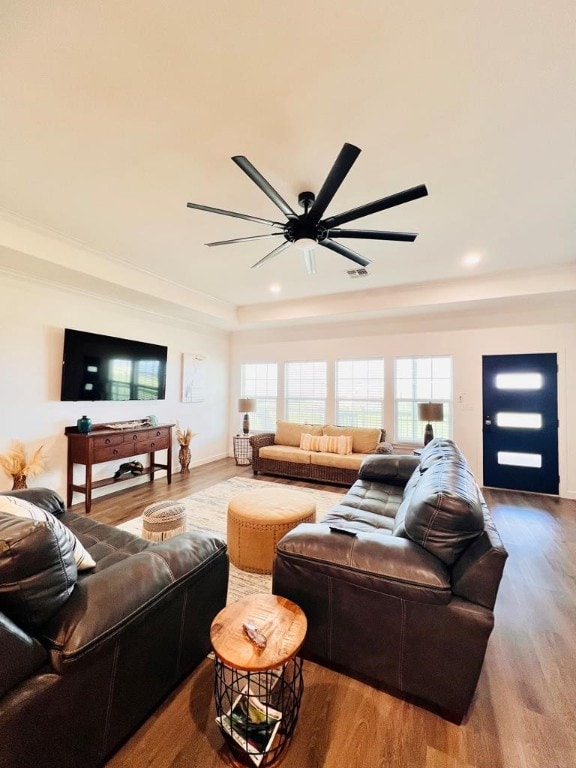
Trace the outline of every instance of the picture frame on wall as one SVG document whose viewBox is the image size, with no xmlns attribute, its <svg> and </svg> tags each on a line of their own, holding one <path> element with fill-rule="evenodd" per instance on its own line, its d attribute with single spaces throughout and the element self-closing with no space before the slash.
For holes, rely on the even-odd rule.
<svg viewBox="0 0 576 768">
<path fill-rule="evenodd" d="M 187 403 L 199 403 L 205 401 L 206 391 L 206 383 L 205 356 L 200 354 L 192 354 L 184 353 L 182 357 L 182 402 Z"/>
</svg>

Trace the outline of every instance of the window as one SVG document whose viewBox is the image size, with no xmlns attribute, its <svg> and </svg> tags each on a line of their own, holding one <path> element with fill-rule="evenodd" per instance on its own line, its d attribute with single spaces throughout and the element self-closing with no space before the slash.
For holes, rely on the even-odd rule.
<svg viewBox="0 0 576 768">
<path fill-rule="evenodd" d="M 340 360 L 336 362 L 336 406 L 335 423 L 342 426 L 382 427 L 384 418 L 383 412 L 384 394 L 384 359 L 367 359 L 365 360 Z"/>
<path fill-rule="evenodd" d="M 418 420 L 418 402 L 441 402 L 444 407 L 444 421 L 431 424 L 436 437 L 451 437 L 452 411 L 452 357 L 418 357 L 416 358 L 396 358 L 395 363 L 395 440 L 399 442 L 422 442 L 426 424 Z"/>
<path fill-rule="evenodd" d="M 288 362 L 285 366 L 285 417 L 287 421 L 319 424 L 324 424 L 326 420 L 327 370 L 326 361 L 304 361 L 302 362 Z"/>
<path fill-rule="evenodd" d="M 256 412 L 250 414 L 250 425 L 251 431 L 275 431 L 277 416 L 277 363 L 247 363 L 241 365 L 241 397 L 255 399 L 257 404 Z"/>
</svg>

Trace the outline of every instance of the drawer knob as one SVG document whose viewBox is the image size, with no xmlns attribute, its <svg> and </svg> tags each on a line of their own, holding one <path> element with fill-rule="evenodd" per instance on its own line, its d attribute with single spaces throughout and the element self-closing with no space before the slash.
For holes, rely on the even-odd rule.
<svg viewBox="0 0 576 768">
<path fill-rule="evenodd" d="M 110 444 L 111 441 L 110 438 L 106 438 L 105 441 L 105 443 L 106 445 Z"/>
<path fill-rule="evenodd" d="M 151 442 L 151 448 L 154 448 L 155 446 L 155 442 Z"/>
<path fill-rule="evenodd" d="M 132 437 L 132 438 L 135 442 L 138 438 L 138 435 L 136 434 L 135 433 Z"/>
</svg>

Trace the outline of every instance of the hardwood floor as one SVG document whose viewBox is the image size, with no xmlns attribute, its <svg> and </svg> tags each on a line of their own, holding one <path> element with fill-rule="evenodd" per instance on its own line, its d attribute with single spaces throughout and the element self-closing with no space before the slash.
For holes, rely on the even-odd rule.
<svg viewBox="0 0 576 768">
<path fill-rule="evenodd" d="M 299 723 L 282 764 L 283 768 L 507 768 L 574 768 L 576 764 L 576 501 L 486 489 L 485 494 L 501 536 L 510 554 L 497 601 L 496 621 L 476 695 L 466 720 L 459 727 L 421 709 L 319 666 L 305 662 L 305 688 Z M 212 697 L 213 671 L 208 659 L 190 676 L 107 764 L 107 768 L 214 768 L 231 763 L 216 723 Z M 176 474 L 169 490 L 162 478 L 118 495 L 95 500 L 91 517 L 113 524 L 140 514 L 145 505 L 157 499 L 183 497 L 235 475 L 251 475 L 250 467 L 237 467 L 231 458 L 192 470 L 189 476 Z M 328 490 L 339 491 L 336 486 L 321 486 Z"/>
</svg>

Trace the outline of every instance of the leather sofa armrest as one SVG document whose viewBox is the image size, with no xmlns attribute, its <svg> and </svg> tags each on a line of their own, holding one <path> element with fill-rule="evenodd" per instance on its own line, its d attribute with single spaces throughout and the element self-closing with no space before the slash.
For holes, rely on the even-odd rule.
<svg viewBox="0 0 576 768">
<path fill-rule="evenodd" d="M 44 510 L 49 512 L 58 517 L 65 512 L 65 505 L 64 501 L 58 493 L 48 488 L 39 487 L 39 488 L 22 489 L 18 490 L 1 492 L 1 495 L 6 495 L 25 500 Z"/>
<path fill-rule="evenodd" d="M 294 578 L 302 584 L 320 574 L 352 583 L 380 593 L 416 602 L 439 604 L 447 604 L 451 598 L 450 576 L 447 568 L 440 560 L 410 540 L 379 533 L 358 532 L 353 536 L 334 532 L 326 524 L 312 524 L 302 523 L 284 536 L 278 544 L 274 565 L 273 578 L 274 586 L 292 571 Z"/>
<path fill-rule="evenodd" d="M 419 458 L 415 456 L 403 455 L 377 454 L 371 454 L 364 459 L 360 468 L 358 478 L 364 480 L 380 482 L 394 485 L 404 487 L 416 468 L 419 466 Z"/>
<path fill-rule="evenodd" d="M 52 665 L 58 672 L 63 673 L 67 664 L 76 662 L 93 649 L 119 633 L 136 618 L 155 606 L 167 591 L 186 580 L 201 579 L 204 573 L 218 567 L 218 561 L 227 558 L 225 541 L 216 536 L 199 532 L 182 534 L 155 545 L 107 568 L 90 574 L 77 583 L 68 601 L 42 629 L 41 638 L 50 650 Z"/>
<path fill-rule="evenodd" d="M 2 651 L 0 655 L 0 698 L 12 688 L 28 678 L 36 671 L 49 661 L 46 651 L 38 641 L 27 634 L 3 614 L 0 611 L 0 647 Z"/>
</svg>

